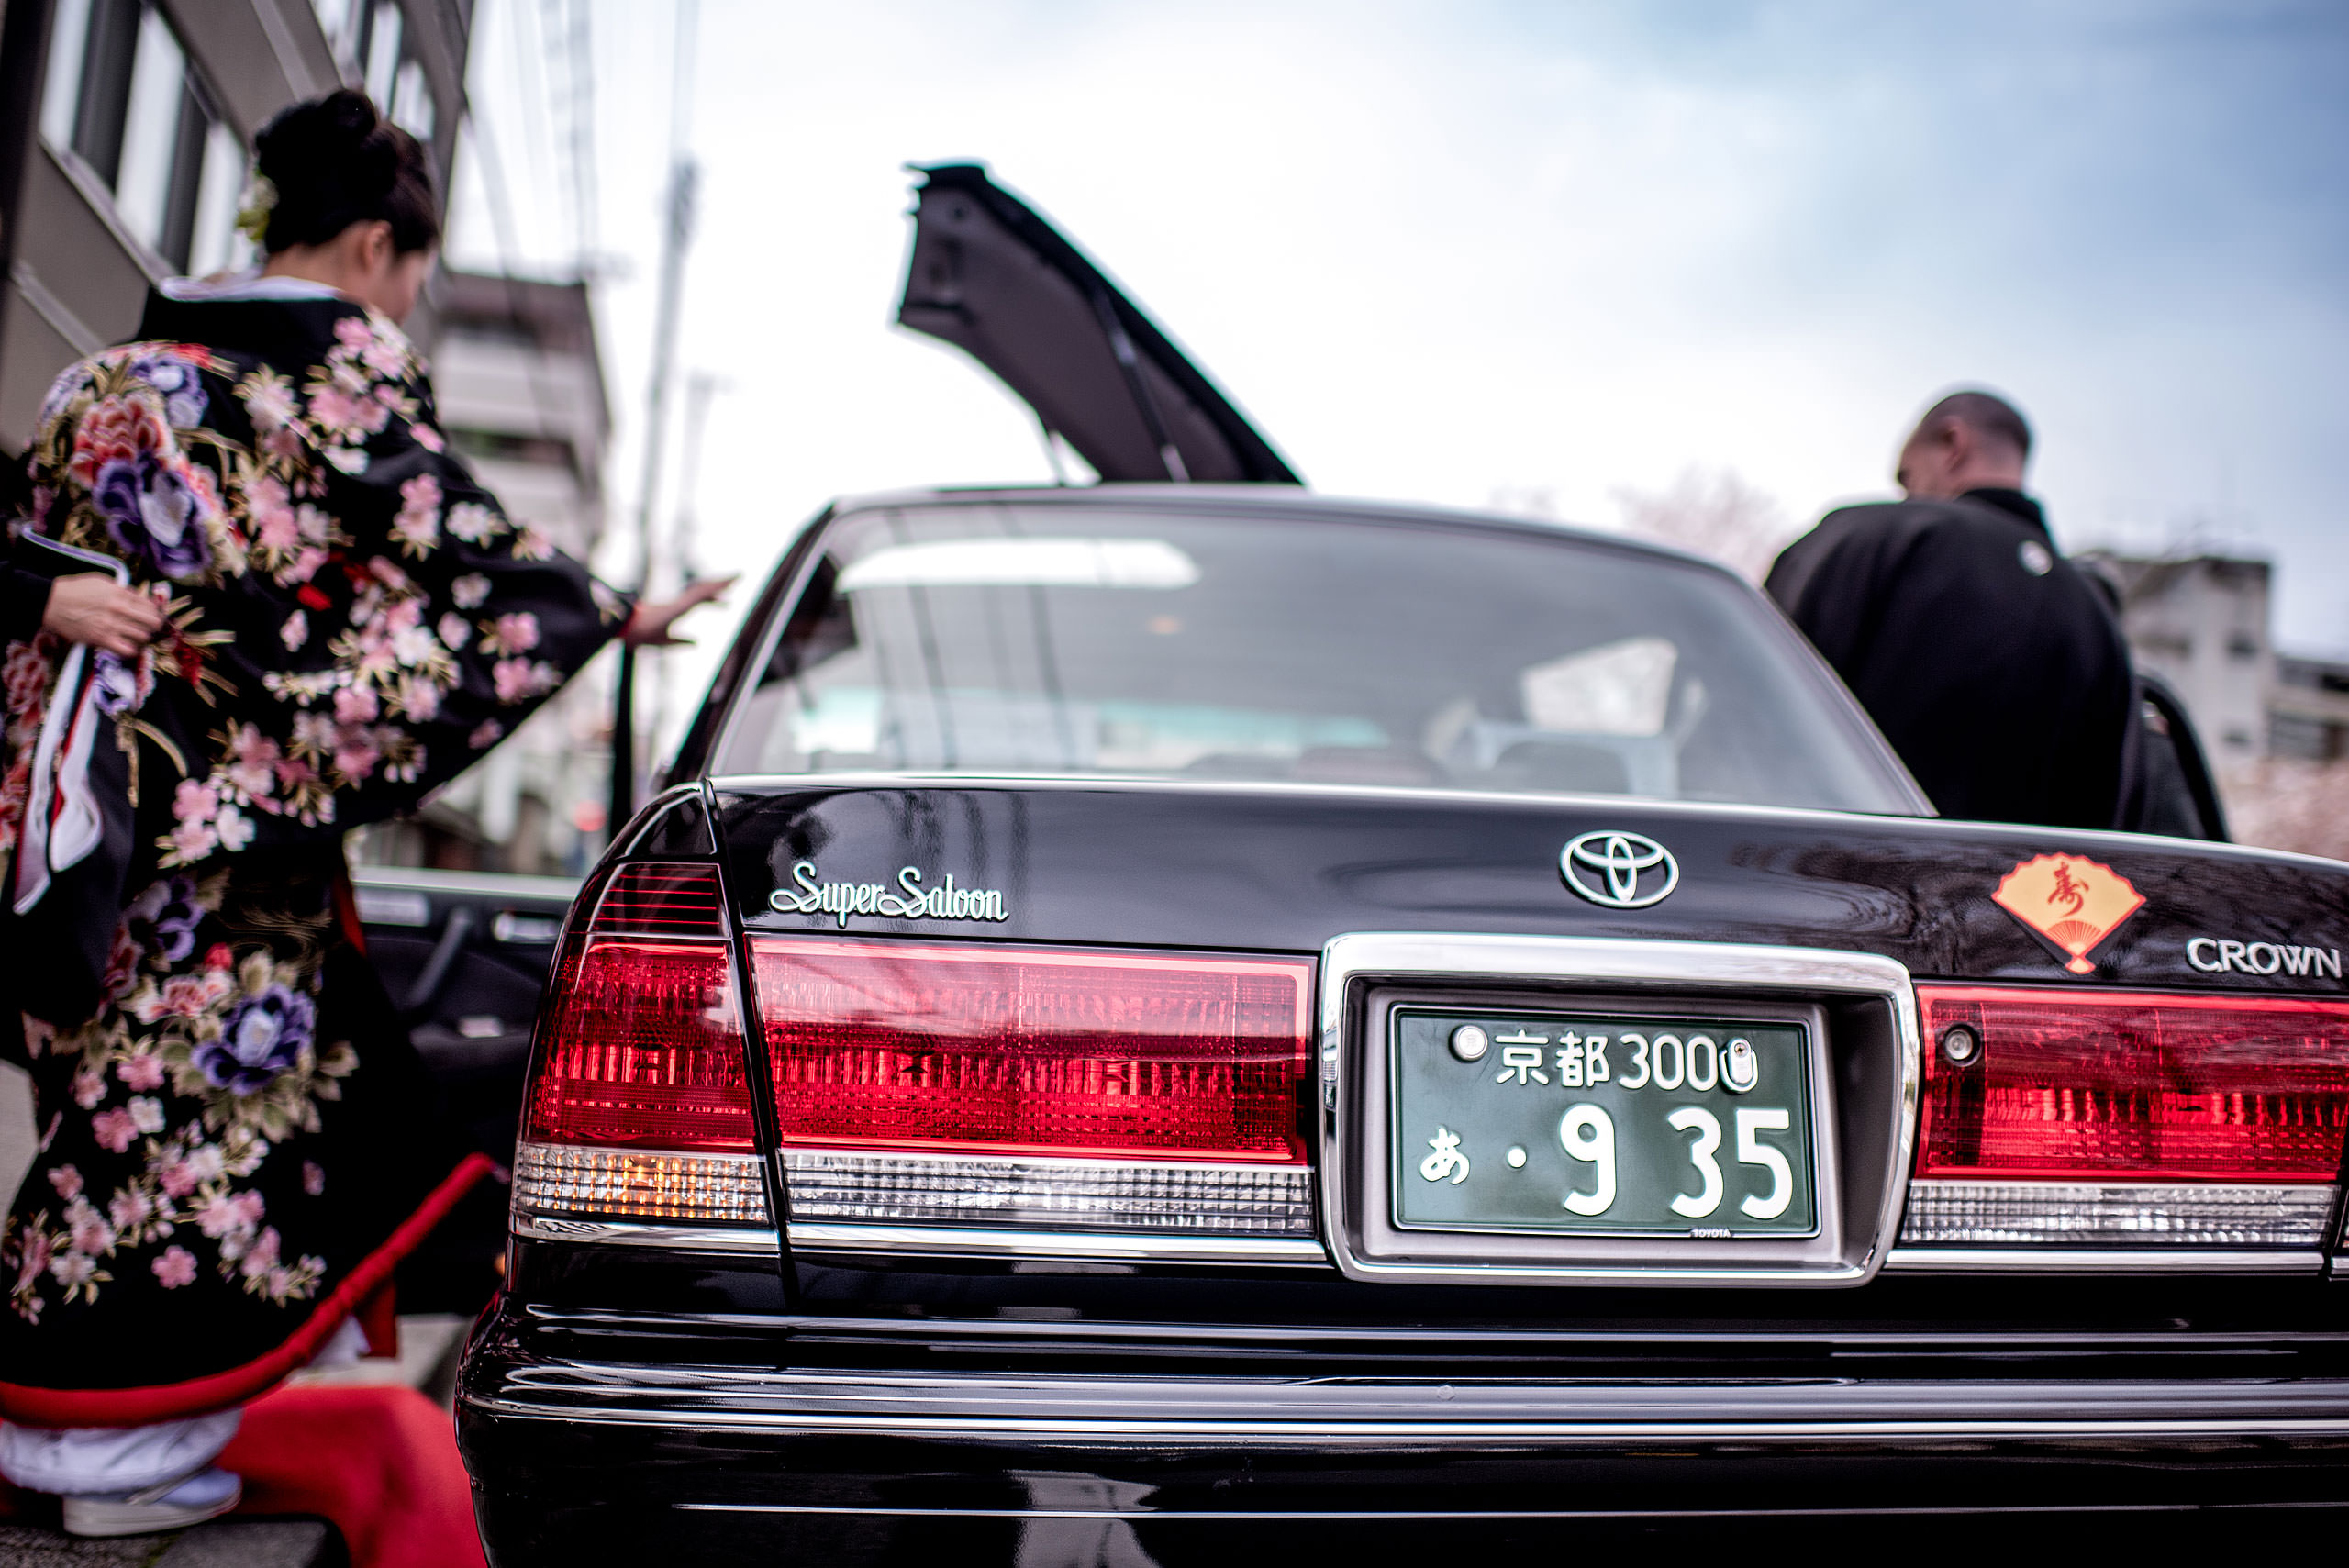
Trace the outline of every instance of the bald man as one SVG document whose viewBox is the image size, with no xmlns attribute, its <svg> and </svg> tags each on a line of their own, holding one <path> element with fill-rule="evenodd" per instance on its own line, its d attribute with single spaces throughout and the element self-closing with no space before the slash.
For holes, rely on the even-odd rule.
<svg viewBox="0 0 2349 1568">
<path fill-rule="evenodd" d="M 2126 643 L 2102 594 L 2056 551 L 2040 505 L 2023 492 L 2032 432 L 2011 404 L 1982 391 L 1947 395 L 1927 411 L 1901 450 L 1897 477 L 1904 501 L 1837 509 L 1778 556 L 1765 589 L 1841 674 L 1944 817 L 2093 828 L 2118 826 L 2134 689 Z"/>
</svg>

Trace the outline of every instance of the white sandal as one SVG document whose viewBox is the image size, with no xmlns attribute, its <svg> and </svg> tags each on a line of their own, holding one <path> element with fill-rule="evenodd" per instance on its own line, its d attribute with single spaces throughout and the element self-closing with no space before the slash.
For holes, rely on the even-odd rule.
<svg viewBox="0 0 2349 1568">
<path fill-rule="evenodd" d="M 230 1472 L 210 1468 L 134 1492 L 63 1496 L 61 1528 L 69 1535 L 92 1538 L 129 1536 L 182 1529 L 231 1511 L 241 1498 L 241 1480 Z"/>
</svg>

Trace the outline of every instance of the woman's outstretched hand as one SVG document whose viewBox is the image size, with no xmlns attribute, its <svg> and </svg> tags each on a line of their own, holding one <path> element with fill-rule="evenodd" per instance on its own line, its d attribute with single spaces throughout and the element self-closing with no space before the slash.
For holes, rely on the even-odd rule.
<svg viewBox="0 0 2349 1568">
<path fill-rule="evenodd" d="M 72 642 L 84 644 L 127 659 L 133 658 L 162 631 L 166 621 L 162 611 L 150 595 L 119 584 L 103 573 L 66 575 L 53 581 L 42 618 L 42 628 Z"/>
<path fill-rule="evenodd" d="M 674 597 L 657 603 L 639 603 L 622 631 L 622 640 L 631 647 L 684 645 L 685 640 L 671 636 L 671 628 L 677 619 L 700 605 L 719 598 L 738 580 L 733 575 L 694 582 Z"/>
</svg>

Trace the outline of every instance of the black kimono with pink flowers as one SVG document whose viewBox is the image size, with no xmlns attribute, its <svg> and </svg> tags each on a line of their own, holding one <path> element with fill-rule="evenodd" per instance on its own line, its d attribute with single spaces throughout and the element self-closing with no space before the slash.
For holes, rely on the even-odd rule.
<svg viewBox="0 0 2349 1568">
<path fill-rule="evenodd" d="M 395 326 L 339 298 L 180 300 L 154 297 L 137 341 L 83 361 L 58 380 L 43 407 L 28 464 L 32 507 L 17 530 L 113 559 L 166 610 L 169 630 L 135 662 L 93 653 L 89 685 L 114 825 L 100 853 L 57 879 L 72 891 L 12 917 L 12 947 L 30 951 L 78 909 L 101 919 L 85 994 L 18 965 L 0 1005 L 24 1008 L 22 1058 L 34 1075 L 41 1151 L 0 1233 L 0 1416 L 29 1425 L 117 1426 L 188 1416 L 250 1399 L 310 1355 L 486 1166 L 432 1136 L 429 1084 L 357 942 L 339 842 L 346 829 L 410 807 L 507 734 L 611 637 L 626 606 L 532 528 L 510 520 L 445 447 L 424 371 Z M 6 646 L 0 761 L 0 842 L 15 899 L 39 739 L 69 650 L 22 626 Z"/>
</svg>

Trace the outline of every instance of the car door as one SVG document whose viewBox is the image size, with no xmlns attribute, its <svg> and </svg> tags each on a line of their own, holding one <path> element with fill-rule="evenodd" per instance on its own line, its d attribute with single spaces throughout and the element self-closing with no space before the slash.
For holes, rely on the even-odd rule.
<svg viewBox="0 0 2349 1568">
<path fill-rule="evenodd" d="M 513 1158 L 532 1027 L 566 911 L 578 888 L 578 879 L 360 865 L 353 870 L 354 891 L 369 954 L 440 1094 L 446 1112 L 468 1143 L 505 1168 Z M 493 1287 L 504 1246 L 506 1195 L 504 1183 L 485 1183 L 400 1270 L 401 1310 L 473 1313 Z"/>
</svg>

